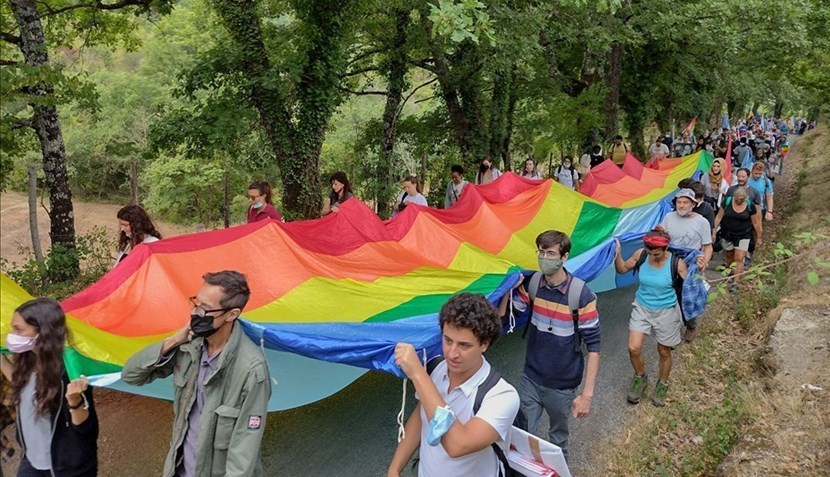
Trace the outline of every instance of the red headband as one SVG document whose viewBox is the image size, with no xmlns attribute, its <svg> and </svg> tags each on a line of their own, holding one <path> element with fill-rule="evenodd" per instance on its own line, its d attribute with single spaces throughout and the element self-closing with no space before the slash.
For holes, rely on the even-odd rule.
<svg viewBox="0 0 830 477">
<path fill-rule="evenodd" d="M 655 235 L 649 236 L 647 235 L 643 237 L 643 242 L 646 247 L 653 248 L 666 248 L 669 244 L 669 240 L 663 236 Z"/>
</svg>

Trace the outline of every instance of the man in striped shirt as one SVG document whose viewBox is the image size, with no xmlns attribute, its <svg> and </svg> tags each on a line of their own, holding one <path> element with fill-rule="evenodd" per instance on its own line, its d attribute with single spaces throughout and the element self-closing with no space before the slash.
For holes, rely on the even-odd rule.
<svg viewBox="0 0 830 477">
<path fill-rule="evenodd" d="M 578 324 L 575 324 L 568 301 L 568 294 L 574 278 L 563 266 L 569 255 L 571 244 L 569 237 L 560 231 L 551 230 L 542 233 L 536 239 L 538 262 L 542 275 L 533 300 L 530 292 L 532 276 L 525 277 L 513 291 L 515 311 L 522 313 L 531 305 L 528 341 L 525 364 L 519 388 L 522 411 L 528 419 L 528 431 L 536 433 L 544 409 L 550 418 L 549 441 L 563 449 L 563 454 L 568 457 L 569 416 L 576 418 L 585 417 L 589 414 L 599 367 L 600 355 L 600 327 L 595 295 L 583 282 L 578 301 Z M 577 338 L 575 330 L 587 349 L 587 367 L 581 347 L 575 346 Z M 502 313 L 506 310 L 508 297 L 506 294 L 499 307 Z M 586 377 L 581 393 L 576 393 L 583 380 L 583 373 Z"/>
</svg>

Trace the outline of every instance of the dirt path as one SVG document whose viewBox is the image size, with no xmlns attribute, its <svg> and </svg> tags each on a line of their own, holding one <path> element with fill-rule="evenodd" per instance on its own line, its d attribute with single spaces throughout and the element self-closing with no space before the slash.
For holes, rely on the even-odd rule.
<svg viewBox="0 0 830 477">
<path fill-rule="evenodd" d="M 20 263 L 30 257 L 32 246 L 28 223 L 28 197 L 16 192 L 3 192 L 0 196 L 0 258 L 13 262 Z M 80 235 L 88 234 L 96 226 L 103 227 L 109 232 L 111 237 L 116 238 L 118 233 L 116 214 L 122 205 L 93 203 L 73 201 L 74 207 L 76 233 Z M 49 246 L 49 219 L 46 210 L 39 205 L 37 213 L 41 246 L 45 254 Z M 164 236 L 170 236 L 193 232 L 190 228 L 165 222 L 153 221 Z"/>
</svg>

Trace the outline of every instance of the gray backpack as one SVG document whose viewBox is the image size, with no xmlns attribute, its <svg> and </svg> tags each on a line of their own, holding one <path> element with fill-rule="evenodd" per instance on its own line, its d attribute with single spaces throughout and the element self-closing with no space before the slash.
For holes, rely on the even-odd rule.
<svg viewBox="0 0 830 477">
<path fill-rule="evenodd" d="M 584 280 L 572 275 L 567 291 L 568 301 L 568 306 L 573 320 L 575 351 L 580 352 L 582 342 L 578 327 L 579 318 L 578 314 L 580 297 L 585 284 Z M 530 297 L 530 314 L 522 337 L 526 336 L 529 325 L 530 326 L 533 316 L 533 307 L 541 281 L 543 274 L 538 271 L 531 276 L 528 293 Z"/>
</svg>

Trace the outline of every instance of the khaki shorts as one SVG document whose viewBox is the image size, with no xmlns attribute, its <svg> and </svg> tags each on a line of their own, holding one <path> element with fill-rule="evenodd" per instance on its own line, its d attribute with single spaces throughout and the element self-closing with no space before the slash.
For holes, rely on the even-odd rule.
<svg viewBox="0 0 830 477">
<path fill-rule="evenodd" d="M 739 250 L 744 251 L 748 251 L 749 249 L 750 239 L 743 239 L 739 240 L 737 247 L 732 241 L 725 240 L 727 239 L 722 239 L 721 242 L 722 249 L 725 251 Z"/>
<path fill-rule="evenodd" d="M 679 306 L 675 304 L 675 307 L 657 310 L 648 309 L 640 305 L 636 300 L 631 304 L 633 305 L 629 326 L 630 331 L 634 331 L 649 335 L 653 329 L 654 334 L 658 343 L 664 346 L 673 347 L 679 345 L 682 339 L 681 333 L 683 325 L 682 321 L 682 317 Z"/>
</svg>

